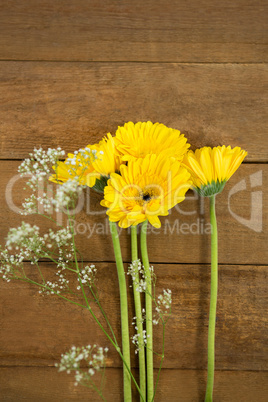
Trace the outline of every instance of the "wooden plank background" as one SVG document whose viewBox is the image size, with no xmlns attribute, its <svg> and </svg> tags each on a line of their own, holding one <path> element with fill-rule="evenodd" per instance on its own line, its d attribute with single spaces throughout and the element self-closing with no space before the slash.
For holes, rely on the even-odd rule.
<svg viewBox="0 0 268 402">
<path fill-rule="evenodd" d="M 21 220 L 18 210 L 23 197 L 23 180 L 16 177 L 18 164 L 35 147 L 62 147 L 68 152 L 97 141 L 108 132 L 114 133 L 117 127 L 127 121 L 159 121 L 185 133 L 193 147 L 223 144 L 243 147 L 249 154 L 245 162 L 218 197 L 217 210 L 219 221 L 219 292 L 217 322 L 215 402 L 266 401 L 268 391 L 267 360 L 267 170 L 268 152 L 267 129 L 267 0 L 228 0 L 223 3 L 210 0 L 99 1 L 89 0 L 0 0 L 0 152 L 1 184 L 0 241 L 2 245 L 10 227 L 18 226 Z M 206 376 L 206 351 L 209 301 L 209 234 L 203 230 L 208 222 L 208 202 L 196 198 L 190 191 L 187 200 L 172 212 L 168 219 L 162 218 L 162 228 L 148 235 L 149 254 L 158 278 L 157 291 L 169 287 L 173 290 L 173 308 L 167 331 L 165 360 L 156 401 L 200 402 L 204 399 Z M 105 343 L 105 339 L 85 312 L 54 297 L 42 296 L 31 286 L 14 282 L 0 283 L 0 381 L 1 401 L 98 401 L 96 395 L 80 387 L 74 387 L 71 377 L 57 371 L 53 366 L 63 352 L 74 344 Z M 118 289 L 111 240 L 108 233 L 99 229 L 107 220 L 99 205 L 100 197 L 91 191 L 85 191 L 85 207 L 76 218 L 77 240 L 79 248 L 87 261 L 96 263 L 101 297 L 116 332 L 120 338 Z M 107 363 L 106 398 L 110 402 L 122 400 L 121 363 L 112 349 Z M 130 235 L 125 229 L 120 236 L 125 267 L 130 260 Z M 37 223 L 44 232 L 49 226 L 38 218 L 26 217 L 27 221 Z M 46 275 L 53 275 L 53 267 L 44 261 L 41 265 Z M 160 345 L 160 328 L 155 328 L 155 343 Z M 246 186 L 232 195 L 233 187 L 241 183 Z M 130 316 L 134 315 L 131 292 L 129 288 Z M 132 367 L 137 367 L 136 356 L 132 350 Z M 134 401 L 139 399 L 133 388 Z M 160 363 L 156 357 L 155 368 Z"/>
<path fill-rule="evenodd" d="M 226 62 L 247 63 L 267 61 L 267 2 L 262 0 L 226 0 L 224 4 L 210 0 L 183 0 L 179 1 L 165 0 L 136 0 L 134 4 L 129 0 L 120 1 L 110 0 L 79 0 L 75 2 L 71 0 L 30 0 L 24 1 L 11 0 L 1 3 L 1 31 L 0 48 L 3 59 L 20 60 L 116 61 L 177 62 Z"/>
<path fill-rule="evenodd" d="M 248 66 L 237 64 L 227 64 L 129 63 L 97 63 L 13 62 L 0 62 L 2 110 L 0 128 L 3 139 L 0 158 L 24 158 L 36 146 L 62 146 L 65 150 L 70 151 L 89 143 L 98 141 L 108 131 L 114 133 L 118 126 L 127 121 L 158 121 L 180 130 L 187 135 L 193 147 L 222 144 L 239 145 L 249 151 L 248 161 L 267 162 L 268 148 L 265 132 L 267 125 L 267 93 L 268 85 L 266 64 L 252 64 Z M 17 145 L 18 133 L 21 139 L 21 146 Z"/>
</svg>

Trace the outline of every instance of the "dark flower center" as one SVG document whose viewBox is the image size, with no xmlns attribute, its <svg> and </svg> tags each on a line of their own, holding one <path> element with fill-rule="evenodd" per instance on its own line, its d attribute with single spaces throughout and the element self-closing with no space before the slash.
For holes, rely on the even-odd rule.
<svg viewBox="0 0 268 402">
<path fill-rule="evenodd" d="M 142 195 L 144 196 L 142 197 L 144 201 L 149 201 L 151 198 L 150 194 L 146 193 Z"/>
</svg>

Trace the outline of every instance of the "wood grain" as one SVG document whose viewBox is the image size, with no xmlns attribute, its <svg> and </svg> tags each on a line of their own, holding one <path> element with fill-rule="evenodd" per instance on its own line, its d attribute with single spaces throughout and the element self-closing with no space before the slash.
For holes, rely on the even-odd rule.
<svg viewBox="0 0 268 402">
<path fill-rule="evenodd" d="M 217 198 L 217 212 L 219 232 L 219 262 L 223 264 L 267 264 L 268 255 L 267 244 L 268 204 L 267 200 L 268 176 L 268 166 L 264 164 L 243 164 L 227 184 L 224 190 Z M 148 232 L 148 246 L 151 263 L 167 262 L 172 263 L 210 263 L 210 240 L 209 199 L 199 199 L 191 192 L 188 192 L 189 198 L 172 210 L 170 216 L 161 218 L 162 225 L 161 229 L 156 229 L 150 226 Z M 102 196 L 92 191 L 85 191 L 84 197 L 81 201 L 81 212 L 76 215 L 75 225 L 77 246 L 86 261 L 114 261 L 112 243 L 105 209 L 99 205 Z M 21 206 L 24 196 L 29 194 L 23 191 L 24 181 L 16 174 L 19 162 L 13 161 L 0 161 L 1 171 L 5 173 L 0 180 L 0 203 L 2 207 L 0 213 L 0 223 L 1 227 L 0 242 L 2 245 L 10 227 L 17 227 L 22 220 L 33 223 L 38 224 L 43 232 L 48 230 L 53 224 L 48 220 L 34 216 L 21 217 L 12 207 Z M 125 261 L 130 261 L 130 231 L 121 229 L 120 235 L 123 257 Z M 245 185 L 245 190 L 238 189 L 237 193 L 231 194 L 241 183 Z M 57 217 L 59 224 L 64 220 L 60 214 Z M 236 219 L 245 219 L 242 222 Z"/>
<path fill-rule="evenodd" d="M 159 121 L 167 125 L 181 130 L 188 138 L 193 148 L 208 145 L 225 145 L 240 146 L 248 151 L 247 161 L 267 161 L 268 152 L 267 133 L 267 65 L 208 64 L 120 63 L 62 63 L 28 62 L 0 62 L 0 85 L 1 97 L 0 110 L 1 114 L 0 125 L 1 144 L 0 155 L 2 159 L 24 158 L 36 147 L 41 146 L 45 148 L 61 146 L 68 152 L 98 141 L 109 131 L 115 133 L 117 127 L 128 121 Z"/>
<path fill-rule="evenodd" d="M 260 62 L 267 61 L 267 2 L 259 0 L 228 0 L 222 3 L 211 0 L 184 0 L 175 2 L 171 0 L 149 0 L 145 2 L 138 0 L 134 3 L 129 0 L 117 1 L 106 0 L 102 1 L 64 0 L 28 0 L 24 2 L 17 0 L 10 0 L 1 4 L 0 25 L 0 59 L 23 60 L 99 61 L 200 62 Z"/>
<path fill-rule="evenodd" d="M 74 402 L 99 401 L 95 393 L 85 388 L 73 386 L 73 380 L 71 376 L 64 373 L 57 373 L 55 368 L 30 367 L 24 368 L 12 367 L 10 368 L 0 368 L 0 388 L 2 401 L 9 402 L 15 402 L 25 400 L 28 402 L 47 402 L 48 400 L 52 402 Z M 218 402 L 235 402 L 240 401 L 247 402 L 251 402 L 255 400 L 256 395 L 258 395 L 258 402 L 266 402 L 268 389 L 267 373 L 263 372 L 240 372 L 216 371 L 215 376 L 214 398 Z M 180 402 L 200 402 L 204 400 L 205 381 L 206 373 L 199 370 L 174 370 L 162 369 L 159 386 L 156 397 L 156 402 L 169 402 L 173 401 Z M 121 378 L 121 371 L 118 369 L 106 369 L 106 375 L 107 377 L 104 394 L 109 402 L 118 402 L 123 401 Z M 137 395 L 133 389 L 133 401 L 138 401 Z"/>
<path fill-rule="evenodd" d="M 79 346 L 97 343 L 104 347 L 109 346 L 107 367 L 121 367 L 121 361 L 112 346 L 91 318 L 87 310 L 64 301 L 56 296 L 44 296 L 39 294 L 36 286 L 14 281 L 8 283 L 1 281 L 0 301 L 2 305 L 0 339 L 1 348 L 0 355 L 2 365 L 13 366 L 29 366 L 52 365 L 73 345 Z M 264 313 L 267 309 L 267 266 L 225 266 L 219 266 L 219 288 L 216 333 L 216 370 L 267 370 L 267 317 Z M 178 369 L 205 369 L 207 362 L 207 341 L 209 298 L 209 286 L 210 269 L 208 265 L 185 265 L 157 264 L 154 269 L 157 277 L 156 288 L 156 296 L 169 287 L 173 295 L 172 308 L 172 315 L 167 325 L 166 331 L 164 367 Z M 115 264 L 98 263 L 97 285 L 100 299 L 117 337 L 120 342 L 120 329 L 119 296 Z M 162 342 L 162 330 L 160 325 L 154 327 L 154 343 L 156 352 L 160 353 Z M 41 268 L 46 280 L 55 280 L 55 268 L 48 264 L 42 263 Z M 132 299 L 132 289 L 129 287 L 129 322 L 135 314 Z M 26 265 L 26 270 L 31 279 L 41 279 L 33 266 Z M 137 367 L 137 357 L 132 346 L 132 366 Z M 100 320 L 104 322 L 98 309 L 91 303 L 93 309 Z M 77 279 L 70 276 L 71 285 L 75 290 Z M 159 366 L 160 358 L 155 355 L 155 367 Z M 128 275 L 128 285 L 132 283 Z M 130 324 L 132 336 L 134 330 Z M 73 299 L 82 302 L 81 298 Z"/>
<path fill-rule="evenodd" d="M 267 32 L 268 2 L 261 0 L 228 0 L 221 2 L 210 0 L 135 0 L 101 0 L 10 0 L 0 2 L 0 172 L 0 244 L 2 244 L 9 228 L 20 224 L 21 218 L 16 209 L 24 199 L 23 182 L 16 177 L 19 162 L 14 160 L 26 158 L 34 147 L 62 147 L 68 152 L 98 141 L 109 131 L 114 134 L 118 126 L 128 121 L 159 121 L 186 134 L 193 148 L 210 145 L 228 144 L 246 149 L 249 154 L 246 161 L 217 198 L 217 213 L 219 225 L 219 288 L 216 333 L 216 365 L 214 399 L 218 402 L 266 402 L 268 392 L 267 361 L 267 249 L 268 189 L 267 94 Z M 157 275 L 157 293 L 165 287 L 173 290 L 172 316 L 167 326 L 165 357 L 156 402 L 200 402 L 204 400 L 209 298 L 209 249 L 210 245 L 208 203 L 196 198 L 189 191 L 187 200 L 162 221 L 162 228 L 148 234 L 149 255 Z M 97 395 L 86 389 L 74 386 L 72 377 L 59 372 L 52 366 L 70 346 L 94 343 L 107 345 L 106 339 L 90 318 L 87 311 L 54 297 L 40 295 L 35 287 L 19 282 L 7 283 L 0 281 L 0 400 L 8 402 L 57 402 L 98 401 Z M 105 211 L 99 205 L 101 197 L 88 189 L 84 194 L 83 208 L 76 218 L 77 244 L 85 260 L 96 262 L 100 299 L 120 340 L 119 298 L 115 264 Z M 123 401 L 121 361 L 110 347 L 107 363 L 105 396 L 109 402 Z M 130 235 L 125 229 L 120 235 L 124 261 L 130 261 Z M 36 217 L 22 217 L 27 221 L 38 224 L 44 233 L 51 225 Z M 54 267 L 43 261 L 41 267 L 47 278 L 54 278 Z M 161 347 L 161 327 L 154 327 L 155 348 Z M 132 347 L 132 364 L 136 377 L 138 362 Z M 131 288 L 129 288 L 130 318 L 134 315 Z M 26 263 L 26 268 L 35 279 L 39 278 L 33 267 Z M 133 401 L 139 401 L 137 394 L 133 389 Z M 159 359 L 155 356 L 155 367 L 159 367 Z"/>
</svg>

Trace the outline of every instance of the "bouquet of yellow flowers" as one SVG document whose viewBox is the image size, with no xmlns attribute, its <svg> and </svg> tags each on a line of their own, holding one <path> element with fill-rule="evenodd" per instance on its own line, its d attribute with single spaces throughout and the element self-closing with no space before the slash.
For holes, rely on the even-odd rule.
<svg viewBox="0 0 268 402">
<path fill-rule="evenodd" d="M 147 226 L 161 227 L 160 216 L 167 216 L 173 207 L 184 200 L 186 192 L 191 188 L 210 199 L 210 213 L 212 230 L 211 241 L 211 297 L 208 342 L 208 375 L 206 401 L 212 401 L 214 370 L 214 352 L 217 292 L 217 228 L 215 212 L 215 196 L 223 190 L 226 182 L 239 167 L 247 153 L 239 148 L 221 146 L 213 148 L 205 147 L 194 152 L 189 150 L 190 145 L 184 135 L 178 130 L 169 128 L 162 124 L 149 122 L 129 122 L 118 129 L 113 137 L 109 132 L 98 144 L 90 144 L 63 159 L 65 154 L 60 148 L 46 151 L 37 148 L 21 165 L 19 171 L 23 176 L 31 174 L 27 184 L 34 192 L 24 203 L 24 213 L 41 215 L 53 221 L 52 211 L 64 210 L 68 220 L 68 226 L 41 236 L 38 227 L 23 223 L 21 227 L 9 231 L 5 249 L 0 250 L 2 263 L 0 271 L 4 280 L 18 279 L 38 286 L 41 293 L 52 294 L 87 309 L 122 359 L 123 367 L 124 401 L 132 401 L 131 382 L 135 385 L 142 401 L 154 401 L 164 355 L 165 327 L 171 313 L 172 296 L 170 289 L 164 289 L 162 294 L 155 296 L 155 275 L 149 261 L 147 246 Z M 100 303 L 95 283 L 96 266 L 85 266 L 76 246 L 74 224 L 75 206 L 84 187 L 89 187 L 104 195 L 101 204 L 105 209 L 108 216 L 119 280 L 122 345 L 117 340 L 111 325 Z M 80 348 L 74 347 L 62 357 L 58 366 L 60 371 L 75 372 L 75 383 L 93 387 L 104 401 L 102 380 L 99 387 L 93 380 L 94 374 L 104 368 L 108 347 L 88 346 Z M 126 278 L 121 252 L 117 223 L 120 228 L 130 228 L 132 261 L 127 272 L 132 278 L 132 285 L 135 308 L 135 334 L 131 339 L 139 358 L 139 378 L 137 382 L 132 372 L 130 357 L 129 315 Z M 153 325 L 160 322 L 163 327 L 163 339 L 160 368 L 156 380 L 154 380 L 153 367 L 154 344 L 153 339 Z M 56 263 L 58 280 L 53 282 L 45 278 L 38 262 L 42 257 Z M 58 185 L 54 196 L 39 191 L 40 183 L 47 178 Z M 33 279 L 23 268 L 23 262 L 27 258 L 37 269 L 40 280 Z M 92 300 L 97 304 L 108 327 L 108 332 L 93 310 L 91 304 Z M 77 276 L 78 286 L 72 289 L 66 273 Z M 137 228 L 140 224 L 140 247 L 141 255 L 139 259 Z M 145 294 L 144 305 L 141 293 Z"/>
</svg>

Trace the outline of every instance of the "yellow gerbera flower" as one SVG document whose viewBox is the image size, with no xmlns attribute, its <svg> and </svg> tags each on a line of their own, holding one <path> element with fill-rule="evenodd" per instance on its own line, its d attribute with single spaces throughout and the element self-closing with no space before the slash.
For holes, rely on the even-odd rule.
<svg viewBox="0 0 268 402">
<path fill-rule="evenodd" d="M 191 185 L 189 172 L 174 158 L 167 158 L 161 154 L 157 155 L 153 154 L 137 159 L 129 161 L 127 166 L 121 164 L 120 171 L 120 175 L 113 172 L 104 190 L 104 200 L 102 200 L 101 205 L 107 207 L 110 221 L 115 222 L 119 221 L 119 226 L 125 228 L 131 225 L 135 225 L 148 219 L 153 226 L 159 228 L 161 224 L 158 216 L 164 216 L 168 215 L 170 209 L 178 203 L 184 200 L 186 192 Z"/>
<path fill-rule="evenodd" d="M 122 160 L 128 161 L 134 158 L 143 158 L 149 154 L 158 154 L 162 152 L 167 156 L 174 156 L 179 161 L 181 161 L 190 146 L 182 133 L 178 130 L 166 127 L 164 124 L 156 123 L 154 124 L 148 120 L 147 122 L 139 122 L 135 124 L 132 122 L 128 122 L 123 126 L 118 128 L 115 135 L 115 143 L 118 151 L 122 156 Z"/>
<path fill-rule="evenodd" d="M 109 132 L 106 137 L 101 140 L 98 144 L 90 145 L 83 149 L 81 149 L 73 154 L 68 154 L 68 158 L 64 162 L 60 162 L 52 168 L 55 170 L 55 174 L 50 177 L 51 181 L 62 184 L 64 182 L 68 180 L 77 180 L 82 185 L 86 185 L 90 187 L 96 186 L 97 190 L 102 191 L 107 182 L 110 174 L 119 170 L 121 162 L 121 156 L 118 156 L 115 149 L 114 139 Z"/>
<path fill-rule="evenodd" d="M 247 152 L 238 147 L 232 149 L 231 146 L 219 146 L 214 148 L 204 147 L 195 151 L 195 152 L 189 150 L 184 159 L 183 164 L 190 172 L 194 187 L 202 196 L 210 196 L 219 193 L 223 190 L 225 184 L 238 168 L 246 156 Z"/>
</svg>

